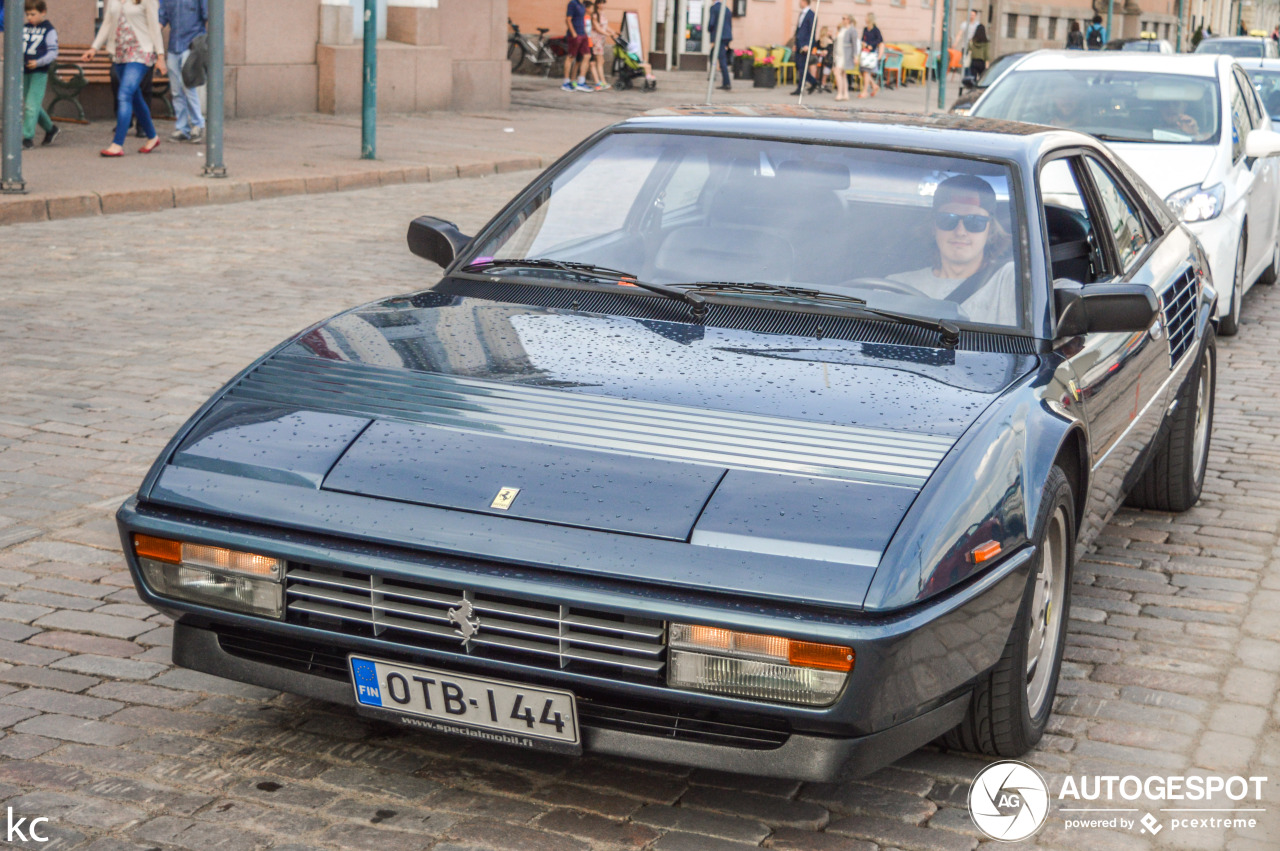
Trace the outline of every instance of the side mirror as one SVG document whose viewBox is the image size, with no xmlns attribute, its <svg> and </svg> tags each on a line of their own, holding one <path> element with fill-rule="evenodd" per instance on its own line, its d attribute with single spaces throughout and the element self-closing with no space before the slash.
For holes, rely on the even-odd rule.
<svg viewBox="0 0 1280 851">
<path fill-rule="evenodd" d="M 1129 333 L 1147 330 L 1155 319 L 1160 308 L 1156 294 L 1147 285 L 1126 283 L 1092 284 L 1085 286 L 1073 281 L 1060 279 L 1054 282 L 1054 296 L 1057 315 L 1057 337 L 1061 338 L 1094 332 L 1120 332 Z"/>
<path fill-rule="evenodd" d="M 1245 142 L 1245 157 L 1250 158 L 1262 158 L 1280 155 L 1280 133 L 1266 128 L 1258 128 L 1251 131 L 1247 136 Z"/>
<path fill-rule="evenodd" d="M 432 216 L 423 216 L 415 219 L 409 225 L 407 239 L 410 250 L 416 255 L 435 263 L 443 268 L 448 267 L 470 242 L 472 238 L 461 233 L 455 224 Z"/>
</svg>

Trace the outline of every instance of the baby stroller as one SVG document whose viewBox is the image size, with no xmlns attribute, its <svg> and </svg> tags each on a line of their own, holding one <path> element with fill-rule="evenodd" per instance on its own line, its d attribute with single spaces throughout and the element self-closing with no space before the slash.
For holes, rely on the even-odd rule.
<svg viewBox="0 0 1280 851">
<path fill-rule="evenodd" d="M 615 88 L 621 90 L 632 89 L 635 78 L 639 78 L 643 84 L 642 91 L 654 91 L 656 87 L 656 81 L 646 79 L 647 64 L 641 62 L 639 57 L 629 51 L 627 42 L 619 34 L 614 36 L 614 41 L 612 73 L 615 77 Z"/>
</svg>

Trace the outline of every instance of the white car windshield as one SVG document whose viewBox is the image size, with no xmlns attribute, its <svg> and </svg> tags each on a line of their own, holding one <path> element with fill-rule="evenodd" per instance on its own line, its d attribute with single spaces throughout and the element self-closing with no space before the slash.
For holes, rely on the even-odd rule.
<svg viewBox="0 0 1280 851">
<path fill-rule="evenodd" d="M 1263 41 L 1260 37 L 1250 39 L 1213 39 L 1201 41 L 1194 53 L 1223 54 L 1239 58 L 1262 58 L 1266 55 Z"/>
<path fill-rule="evenodd" d="M 1013 71 L 991 88 L 972 114 L 976 117 L 1006 119 L 1061 127 L 1091 134 L 1108 141 L 1213 144 L 1218 140 L 1220 111 L 1217 78 L 1107 70 L 1065 70 Z"/>
<path fill-rule="evenodd" d="M 1270 118 L 1274 121 L 1280 121 L 1280 69 L 1249 69 L 1248 75 L 1255 87 L 1261 99 Z"/>
<path fill-rule="evenodd" d="M 782 285 L 863 299 L 871 307 L 931 319 L 1004 326 L 1023 326 L 1023 281 L 1011 246 L 1019 244 L 1010 203 L 1010 171 L 1006 165 L 946 156 L 810 143 L 698 135 L 623 132 L 606 136 L 554 178 L 544 190 L 504 217 L 491 237 L 477 244 L 460 269 L 544 280 L 591 272 L 579 265 L 561 270 L 548 260 L 622 271 L 642 282 L 680 287 L 709 282 Z M 620 276 L 599 275 L 601 283 L 627 284 Z M 777 294 L 756 293 L 762 304 L 778 301 Z M 521 267 L 519 260 L 543 262 Z"/>
</svg>

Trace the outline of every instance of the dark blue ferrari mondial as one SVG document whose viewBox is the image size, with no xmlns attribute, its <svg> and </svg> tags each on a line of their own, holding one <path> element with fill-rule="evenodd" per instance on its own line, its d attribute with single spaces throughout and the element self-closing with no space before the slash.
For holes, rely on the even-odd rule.
<svg viewBox="0 0 1280 851">
<path fill-rule="evenodd" d="M 440 284 L 345 312 L 291 338 L 232 380 L 181 429 L 118 517 L 126 555 L 143 599 L 176 619 L 174 662 L 192 669 L 336 702 L 415 728 L 532 748 L 623 755 L 809 780 L 865 774 L 940 736 L 947 746 L 1012 757 L 1036 744 L 1052 711 L 1068 617 L 1074 555 L 1121 502 L 1178 512 L 1198 500 L 1205 471 L 1215 384 L 1214 299 L 1201 247 L 1143 182 L 1090 136 L 1014 123 L 774 108 L 669 111 L 623 122 L 593 136 L 536 179 L 474 237 L 439 219 L 421 217 L 408 228 L 411 249 L 446 268 Z"/>
</svg>

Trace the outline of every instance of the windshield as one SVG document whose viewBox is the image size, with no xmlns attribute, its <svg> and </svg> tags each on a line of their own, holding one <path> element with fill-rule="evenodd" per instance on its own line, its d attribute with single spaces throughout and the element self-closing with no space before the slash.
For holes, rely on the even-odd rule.
<svg viewBox="0 0 1280 851">
<path fill-rule="evenodd" d="M 1004 55 L 997 59 L 982 75 L 978 80 L 977 87 L 984 88 L 990 86 L 1003 72 L 1019 58 L 1026 54 L 1020 53 Z"/>
<path fill-rule="evenodd" d="M 1222 40 L 1213 39 L 1201 41 L 1194 51 L 1196 53 L 1223 54 L 1241 58 L 1261 58 L 1265 56 L 1263 43 L 1261 39 Z"/>
<path fill-rule="evenodd" d="M 1123 42 L 1118 49 L 1125 51 L 1154 52 L 1160 52 L 1162 47 L 1160 41 L 1144 39 L 1145 40 L 1131 41 Z"/>
<path fill-rule="evenodd" d="M 1280 69 L 1271 70 L 1251 69 L 1248 74 L 1260 97 L 1271 119 L 1280 121 Z"/>
<path fill-rule="evenodd" d="M 477 244 L 462 264 L 494 274 L 496 261 L 525 259 L 584 264 L 625 272 L 646 283 L 677 286 L 705 282 L 782 284 L 864 299 L 870 307 L 932 319 L 1006 326 L 1021 326 L 1022 278 L 1011 249 L 1010 176 L 1007 166 L 945 156 L 765 140 L 651 133 L 616 133 L 605 137 L 563 171 L 537 196 L 499 222 L 493 236 Z M 537 268 L 512 262 L 501 274 L 545 278 L 568 278 L 583 271 L 544 263 Z M 619 283 L 618 276 L 599 275 L 600 282 Z M 760 293 L 761 304 L 779 302 Z"/>
<path fill-rule="evenodd" d="M 1218 140 L 1220 111 L 1216 78 L 1103 70 L 1065 70 L 1012 72 L 991 88 L 972 114 L 976 117 L 1007 119 L 1055 126 L 1086 132 L 1110 141 L 1214 144 Z"/>
</svg>

